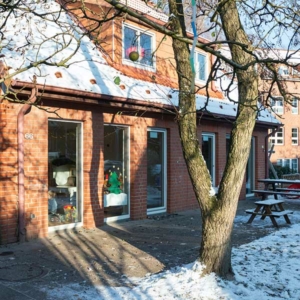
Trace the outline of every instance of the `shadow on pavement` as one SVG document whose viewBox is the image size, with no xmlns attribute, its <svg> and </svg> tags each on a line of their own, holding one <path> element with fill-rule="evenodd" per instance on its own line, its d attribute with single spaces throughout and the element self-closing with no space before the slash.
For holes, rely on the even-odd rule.
<svg viewBox="0 0 300 300">
<path fill-rule="evenodd" d="M 146 220 L 136 221 L 126 221 L 108 224 L 99 228 L 91 230 L 82 229 L 61 231 L 49 234 L 48 238 L 32 241 L 22 244 L 15 244 L 0 247 L 0 299 L 47 299 L 46 292 L 41 290 L 40 286 L 45 286 L 50 290 L 71 283 L 76 284 L 83 290 L 91 285 L 123 286 L 132 287 L 134 283 L 131 278 L 144 276 L 148 273 L 156 273 L 169 268 L 196 261 L 199 251 L 201 228 L 200 214 L 199 209 L 175 214 L 169 214 L 158 216 L 154 216 Z M 261 226 L 255 226 L 246 223 L 249 216 L 245 214 L 245 209 L 254 207 L 253 200 L 240 201 L 232 237 L 233 246 L 238 246 L 247 243 L 264 236 L 278 229 L 263 223 L 257 223 Z M 287 202 L 288 209 L 299 209 L 300 202 L 291 204 Z"/>
</svg>

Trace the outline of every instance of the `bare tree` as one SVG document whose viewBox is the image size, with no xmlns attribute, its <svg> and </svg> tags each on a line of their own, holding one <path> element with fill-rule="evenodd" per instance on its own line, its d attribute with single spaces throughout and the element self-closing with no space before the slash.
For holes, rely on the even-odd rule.
<svg viewBox="0 0 300 300">
<path fill-rule="evenodd" d="M 265 89 L 267 104 L 274 88 L 283 95 L 286 101 L 290 101 L 290 96 L 278 71 L 278 65 L 282 64 L 297 68 L 292 58 L 299 52 L 299 4 L 295 0 L 292 7 L 281 0 L 265 1 L 246 1 L 226 0 L 200 1 L 183 4 L 181 0 L 168 0 L 169 21 L 167 25 L 161 25 L 147 16 L 129 8 L 125 1 L 103 0 L 112 6 L 104 9 L 99 1 L 99 11 L 92 11 L 85 5 L 85 1 L 77 1 L 74 10 L 67 8 L 68 1 L 62 3 L 61 10 L 54 10 L 50 3 L 45 2 L 39 3 L 23 1 L 5 1 L 0 3 L 1 17 L 1 53 L 8 55 L 20 55 L 24 57 L 22 64 L 14 67 L 14 73 L 3 72 L 0 82 L 4 82 L 33 67 L 42 71 L 42 65 L 51 65 L 65 67 L 74 62 L 72 59 L 73 55 L 64 56 L 64 49 L 71 48 L 75 54 L 83 37 L 87 35 L 93 38 L 106 21 L 122 14 L 127 14 L 156 31 L 171 37 L 178 76 L 179 98 L 179 106 L 176 112 L 183 153 L 196 197 L 200 206 L 202 218 L 202 237 L 199 260 L 206 265 L 205 273 L 214 272 L 227 278 L 233 275 L 231 260 L 231 234 L 250 149 L 250 143 L 258 112 L 257 103 L 259 95 L 260 69 L 271 75 Z M 195 96 L 197 89 L 206 88 L 212 80 L 218 80 L 220 74 L 218 67 L 222 64 L 228 64 L 231 82 L 228 86 L 224 87 L 224 92 L 229 93 L 232 85 L 237 85 L 239 98 L 237 116 L 232 128 L 230 148 L 227 162 L 217 194 L 211 194 L 212 185 L 210 175 L 200 149 L 197 134 L 197 114 Z M 198 36 L 210 37 L 211 41 L 196 43 L 196 47 L 214 55 L 215 61 L 205 86 L 198 87 L 194 85 L 194 75 L 190 61 L 190 47 L 193 41 L 187 32 L 186 24 L 190 24 L 189 15 L 194 8 L 200 21 L 196 23 Z M 14 48 L 14 40 L 5 40 L 5 29 L 9 18 L 14 18 L 19 22 L 24 22 L 24 46 Z M 79 17 L 82 27 L 59 18 L 64 9 Z M 29 12 L 34 14 L 39 21 L 41 30 L 37 33 L 30 30 Z M 287 41 L 285 54 L 274 52 L 274 46 L 281 45 Z M 35 51 L 30 61 L 27 54 L 27 46 L 34 44 Z M 225 55 L 220 46 L 229 49 L 229 55 Z M 101 49 L 101 41 L 94 39 L 95 45 Z M 38 10 L 40 6 L 46 6 L 47 13 Z M 46 48 L 54 43 L 55 48 Z M 85 18 L 92 22 L 84 23 Z M 54 25 L 51 31 L 49 23 Z M 161 7 L 163 0 L 157 4 Z"/>
<path fill-rule="evenodd" d="M 232 128 L 229 154 L 217 195 L 211 195 L 211 179 L 200 149 L 197 134 L 197 118 L 195 98 L 195 90 L 191 90 L 193 74 L 189 59 L 192 40 L 188 37 L 186 29 L 186 17 L 182 0 L 168 0 L 169 16 L 173 16 L 168 27 L 160 26 L 149 19 L 145 16 L 141 16 L 116 0 L 104 0 L 118 9 L 138 19 L 154 29 L 172 37 L 180 95 L 177 119 L 183 153 L 196 197 L 200 206 L 202 218 L 202 238 L 199 259 L 206 267 L 204 274 L 214 272 L 224 277 L 231 277 L 233 273 L 231 261 L 231 235 L 239 197 L 249 155 L 252 135 L 258 111 L 257 104 L 259 97 L 259 66 L 267 69 L 272 75 L 272 82 L 265 87 L 268 92 L 266 102 L 271 95 L 271 91 L 274 87 L 289 101 L 289 94 L 278 71 L 278 65 L 283 64 L 296 67 L 292 60 L 299 50 L 298 40 L 299 34 L 299 5 L 295 1 L 295 6 L 291 8 L 282 1 L 257 1 L 254 7 L 252 1 L 221 0 L 217 1 L 197 1 L 197 14 L 202 17 L 202 23 L 209 21 L 209 25 L 202 28 L 202 32 L 198 32 L 199 36 L 205 32 L 210 32 L 213 42 L 197 43 L 197 47 L 215 55 L 216 60 L 214 66 L 218 66 L 218 62 L 228 64 L 231 70 L 232 83 L 237 82 L 239 98 L 237 116 Z M 288 38 L 285 55 L 279 54 L 273 50 L 275 46 L 279 46 Z M 213 67 L 208 81 L 217 79 L 217 70 Z M 226 56 L 219 50 L 220 46 L 228 48 L 230 55 Z M 285 29 L 289 29 L 289 35 L 284 37 Z M 230 84 L 225 92 L 230 90 Z"/>
</svg>

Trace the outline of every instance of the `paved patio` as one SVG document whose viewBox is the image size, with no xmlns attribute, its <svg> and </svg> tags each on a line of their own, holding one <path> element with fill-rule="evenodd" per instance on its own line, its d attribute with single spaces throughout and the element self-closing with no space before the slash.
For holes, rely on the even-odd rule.
<svg viewBox="0 0 300 300">
<path fill-rule="evenodd" d="M 201 215 L 197 209 L 176 214 L 158 216 L 139 221 L 126 221 L 110 224 L 91 230 L 80 229 L 76 231 L 70 230 L 51 233 L 48 238 L 37 240 L 22 244 L 14 244 L 0 247 L 0 300 L 25 299 L 47 299 L 46 294 L 39 289 L 40 286 L 47 286 L 50 290 L 68 283 L 80 283 L 83 289 L 90 285 L 131 286 L 130 277 L 142 277 L 149 273 L 156 273 L 169 268 L 194 261 L 198 256 L 201 231 L 199 219 Z M 233 235 L 233 243 L 235 247 L 252 241 L 277 230 L 270 222 L 259 220 L 251 224 L 245 224 L 250 215 L 245 214 L 245 209 L 254 207 L 254 200 L 243 200 L 239 204 Z M 300 211 L 300 200 L 285 202 L 285 209 Z M 288 227 L 283 218 L 278 222 L 280 228 Z"/>
</svg>

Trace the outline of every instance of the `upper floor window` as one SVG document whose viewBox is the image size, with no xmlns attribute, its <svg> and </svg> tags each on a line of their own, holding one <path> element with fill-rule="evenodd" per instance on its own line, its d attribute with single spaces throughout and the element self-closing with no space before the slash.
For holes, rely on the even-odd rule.
<svg viewBox="0 0 300 300">
<path fill-rule="evenodd" d="M 298 98 L 293 98 L 292 103 L 292 114 L 298 114 Z"/>
<path fill-rule="evenodd" d="M 196 52 L 195 55 L 195 62 L 196 76 L 196 80 L 205 81 L 207 78 L 207 59 L 206 55 Z"/>
<path fill-rule="evenodd" d="M 123 58 L 125 62 L 130 64 L 135 63 L 135 65 L 145 66 L 149 67 L 154 68 L 154 62 L 152 54 L 153 50 L 154 40 L 154 36 L 139 29 L 127 25 L 123 25 Z M 130 54 L 137 51 L 138 55 Z"/>
<path fill-rule="evenodd" d="M 292 145 L 298 145 L 298 128 L 292 128 Z"/>
<path fill-rule="evenodd" d="M 278 74 L 282 76 L 288 76 L 289 74 L 289 70 L 287 66 L 280 66 L 278 69 Z"/>
<path fill-rule="evenodd" d="M 278 130 L 270 139 L 271 144 L 279 145 L 283 145 L 284 143 L 284 131 L 282 127 L 278 129 Z"/>
<path fill-rule="evenodd" d="M 283 98 L 281 97 L 271 97 L 270 100 L 270 105 L 275 113 L 279 114 L 279 115 L 283 114 L 284 110 L 283 111 L 284 106 L 283 103 Z"/>
</svg>

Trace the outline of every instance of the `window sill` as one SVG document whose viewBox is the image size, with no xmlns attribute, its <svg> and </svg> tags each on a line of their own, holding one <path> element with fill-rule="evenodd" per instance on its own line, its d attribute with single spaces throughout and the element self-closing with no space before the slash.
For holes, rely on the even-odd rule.
<svg viewBox="0 0 300 300">
<path fill-rule="evenodd" d="M 156 72 L 156 70 L 155 66 L 152 66 L 141 64 L 138 62 L 133 62 L 129 60 L 123 59 L 122 62 L 123 65 L 129 66 L 143 70 L 149 71 L 152 72 Z"/>
</svg>

